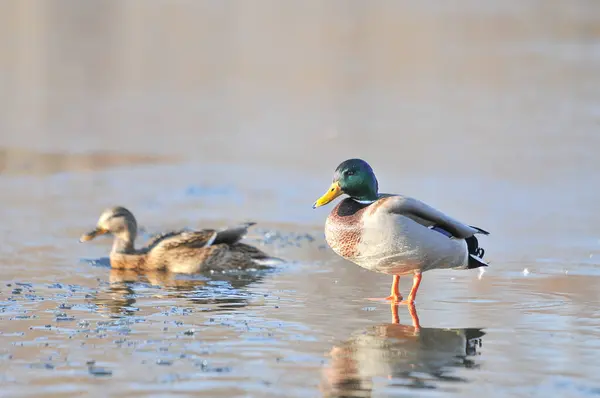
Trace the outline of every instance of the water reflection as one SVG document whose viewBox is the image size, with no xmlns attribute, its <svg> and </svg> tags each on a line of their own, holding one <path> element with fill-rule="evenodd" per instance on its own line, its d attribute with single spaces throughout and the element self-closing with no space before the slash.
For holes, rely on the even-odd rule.
<svg viewBox="0 0 600 398">
<path fill-rule="evenodd" d="M 323 385 L 325 396 L 346 397 L 368 397 L 372 394 L 377 378 L 388 378 L 389 386 L 419 389 L 436 389 L 440 382 L 465 382 L 468 380 L 452 375 L 452 368 L 477 368 L 476 362 L 469 358 L 477 354 L 477 348 L 481 346 L 481 338 L 485 333 L 480 329 L 421 328 L 415 306 L 409 306 L 409 312 L 412 319 L 412 325 L 399 324 L 398 306 L 392 305 L 392 323 L 379 324 L 357 332 L 350 339 L 330 350 L 331 364 L 325 371 Z"/>
<path fill-rule="evenodd" d="M 264 278 L 266 271 L 243 271 L 185 276 L 163 271 L 154 271 L 138 272 L 129 270 L 110 269 L 109 284 L 98 292 L 93 299 L 98 308 L 98 312 L 105 312 L 112 316 L 129 316 L 137 313 L 140 309 L 135 306 L 137 299 L 150 296 L 146 293 L 150 287 L 151 297 L 158 300 L 175 298 L 182 299 L 197 305 L 205 305 L 204 311 L 211 312 L 234 310 L 247 306 L 251 298 L 250 294 L 242 289 L 252 283 L 258 282 Z"/>
</svg>

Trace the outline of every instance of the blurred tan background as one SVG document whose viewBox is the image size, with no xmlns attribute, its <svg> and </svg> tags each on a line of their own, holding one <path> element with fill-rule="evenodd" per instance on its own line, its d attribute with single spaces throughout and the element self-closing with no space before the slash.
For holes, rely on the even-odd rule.
<svg viewBox="0 0 600 398">
<path fill-rule="evenodd" d="M 299 166 L 330 171 L 341 159 L 353 156 L 379 160 L 390 171 L 409 169 L 411 174 L 450 172 L 473 165 L 486 173 L 517 180 L 554 179 L 545 169 L 551 164 L 561 176 L 570 177 L 595 164 L 595 153 L 587 149 L 600 143 L 600 135 L 595 132 L 599 119 L 598 47 L 600 3 L 593 1 L 331 1 L 160 1 L 139 0 L 94 2 L 6 0 L 0 13 L 0 145 L 8 149 L 25 149 L 67 154 L 105 151 L 130 154 L 171 155 L 200 161 L 251 162 L 294 168 Z"/>
</svg>

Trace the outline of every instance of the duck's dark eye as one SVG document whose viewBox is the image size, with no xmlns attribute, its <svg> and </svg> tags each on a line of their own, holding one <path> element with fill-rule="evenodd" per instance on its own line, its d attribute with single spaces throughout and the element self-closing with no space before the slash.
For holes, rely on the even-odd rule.
<svg viewBox="0 0 600 398">
<path fill-rule="evenodd" d="M 347 176 L 350 176 L 355 174 L 355 171 L 351 170 L 349 170 L 345 172 L 346 177 Z"/>
</svg>

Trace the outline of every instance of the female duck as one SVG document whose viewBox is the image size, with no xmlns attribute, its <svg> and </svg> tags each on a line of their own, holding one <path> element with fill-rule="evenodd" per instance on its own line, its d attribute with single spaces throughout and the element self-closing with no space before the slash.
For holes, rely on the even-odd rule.
<svg viewBox="0 0 600 398">
<path fill-rule="evenodd" d="M 433 269 L 470 269 L 487 265 L 481 260 L 485 251 L 479 247 L 475 234 L 490 234 L 482 229 L 464 224 L 415 199 L 400 195 L 384 194 L 378 193 L 378 183 L 370 164 L 360 159 L 349 159 L 340 164 L 335 171 L 333 182 L 328 191 L 314 203 L 313 208 L 325 205 L 344 193 L 350 196 L 338 204 L 331 212 L 326 221 L 325 232 L 327 243 L 339 255 L 369 270 L 394 275 L 391 294 L 387 299 L 397 302 L 403 300 L 399 290 L 399 280 L 402 275 L 413 274 L 413 286 L 406 302 L 413 303 L 421 281 L 421 273 Z"/>
<path fill-rule="evenodd" d="M 268 263 L 271 258 L 263 252 L 251 246 L 239 242 L 247 232 L 247 228 L 254 223 L 249 223 L 232 228 L 219 231 L 208 229 L 197 231 L 176 231 L 163 234 L 153 237 L 145 248 L 138 250 L 134 248 L 134 243 L 137 233 L 137 221 L 130 211 L 122 207 L 114 207 L 106 210 L 101 214 L 95 229 L 80 238 L 80 242 L 92 240 L 97 236 L 110 233 L 115 237 L 110 257 L 111 267 L 118 269 L 157 270 L 166 270 L 177 273 L 194 273 L 209 270 L 242 269 L 256 267 Z"/>
</svg>

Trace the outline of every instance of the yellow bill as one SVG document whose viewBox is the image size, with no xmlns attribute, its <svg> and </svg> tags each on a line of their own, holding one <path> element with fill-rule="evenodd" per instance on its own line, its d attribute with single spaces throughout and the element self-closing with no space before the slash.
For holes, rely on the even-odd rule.
<svg viewBox="0 0 600 398">
<path fill-rule="evenodd" d="M 337 181 L 333 182 L 327 192 L 323 195 L 313 204 L 313 208 L 315 208 L 328 204 L 343 193 L 340 186 Z"/>
<path fill-rule="evenodd" d="M 107 234 L 105 233 L 109 232 L 103 229 L 97 228 L 81 236 L 79 241 L 82 242 L 86 242 L 91 240 L 100 235 Z"/>
</svg>

